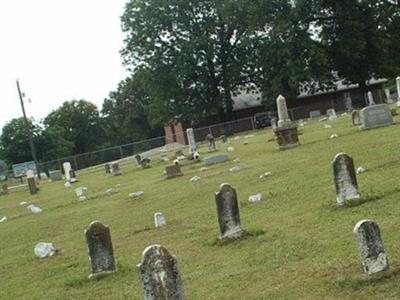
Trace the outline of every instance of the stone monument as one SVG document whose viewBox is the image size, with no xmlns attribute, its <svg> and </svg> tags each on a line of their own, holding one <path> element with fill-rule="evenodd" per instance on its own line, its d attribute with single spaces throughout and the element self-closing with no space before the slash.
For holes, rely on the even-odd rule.
<svg viewBox="0 0 400 300">
<path fill-rule="evenodd" d="M 390 107 L 388 104 L 378 104 L 380 105 L 375 105 L 367 107 L 361 110 L 360 114 L 361 124 L 361 129 L 369 129 L 387 126 L 393 125 L 394 122 Z"/>
</svg>

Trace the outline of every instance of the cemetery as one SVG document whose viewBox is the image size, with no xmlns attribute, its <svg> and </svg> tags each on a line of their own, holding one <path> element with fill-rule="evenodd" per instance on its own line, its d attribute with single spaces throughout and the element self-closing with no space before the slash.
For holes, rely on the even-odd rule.
<svg viewBox="0 0 400 300">
<path fill-rule="evenodd" d="M 0 231 L 1 247 L 0 272 L 3 279 L 0 299 L 256 299 L 375 299 L 379 291 L 379 298 L 397 298 L 400 277 L 399 196 L 400 158 L 398 152 L 400 141 L 398 116 L 391 116 L 389 107 L 381 104 L 371 106 L 358 114 L 339 114 L 333 110 L 313 119 L 293 123 L 287 113 L 285 99 L 278 97 L 279 118 L 274 127 L 219 139 L 210 135 L 204 143 L 196 143 L 189 129 L 189 146 L 181 152 L 160 153 L 148 158 L 138 156 L 131 161 L 111 162 L 88 170 L 73 171 L 69 163 L 65 164 L 65 179 L 60 171 L 51 172 L 49 179 L 37 180 L 33 174 L 29 174 L 28 185 L 17 189 L 8 188 L 0 197 Z"/>
</svg>

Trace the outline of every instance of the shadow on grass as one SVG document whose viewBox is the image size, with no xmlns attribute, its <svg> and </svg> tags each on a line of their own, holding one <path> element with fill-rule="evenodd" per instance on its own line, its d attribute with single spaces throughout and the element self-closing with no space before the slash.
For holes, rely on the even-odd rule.
<svg viewBox="0 0 400 300">
<path fill-rule="evenodd" d="M 226 239 L 222 240 L 218 238 L 211 241 L 207 243 L 207 246 L 224 246 L 233 244 L 237 244 L 245 240 L 253 238 L 256 238 L 260 236 L 265 235 L 266 232 L 263 230 L 244 230 L 242 236 L 237 238 Z"/>
<path fill-rule="evenodd" d="M 368 286 L 369 286 L 381 283 L 387 280 L 391 279 L 400 275 L 400 267 L 397 266 L 385 271 L 373 275 L 369 275 L 363 274 L 365 275 L 351 276 L 342 276 L 338 277 L 333 280 L 333 284 L 336 288 L 343 289 L 348 289 L 359 290 Z"/>
</svg>

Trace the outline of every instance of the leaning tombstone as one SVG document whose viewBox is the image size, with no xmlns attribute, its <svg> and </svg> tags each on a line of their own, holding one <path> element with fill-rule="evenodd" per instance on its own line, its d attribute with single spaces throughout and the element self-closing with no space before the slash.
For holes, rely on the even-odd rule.
<svg viewBox="0 0 400 300">
<path fill-rule="evenodd" d="M 353 110 L 351 114 L 352 121 L 352 125 L 355 126 L 359 126 L 361 123 L 359 111 L 355 110 Z"/>
<path fill-rule="evenodd" d="M 377 223 L 371 220 L 362 220 L 355 225 L 354 232 L 357 242 L 361 258 L 362 265 L 365 272 L 370 275 L 384 271 L 389 269 L 389 263 L 387 255 L 385 254 L 383 241 L 382 240 L 379 227 Z"/>
<path fill-rule="evenodd" d="M 105 164 L 104 165 L 106 175 L 111 174 L 111 169 L 110 164 L 107 163 Z"/>
<path fill-rule="evenodd" d="M 148 247 L 144 250 L 141 263 L 138 266 L 140 274 L 141 283 L 143 290 L 145 300 L 185 300 L 182 282 L 177 262 L 176 257 L 172 255 L 161 245 L 153 245 Z"/>
<path fill-rule="evenodd" d="M 367 107 L 361 110 L 360 114 L 361 124 L 361 129 L 371 129 L 380 127 L 389 126 L 394 124 L 394 122 L 390 107 L 388 104 L 378 104 L 380 105 L 375 105 Z"/>
<path fill-rule="evenodd" d="M 85 231 L 86 242 L 88 247 L 89 259 L 91 264 L 92 272 L 89 276 L 89 279 L 113 273 L 117 271 L 114 258 L 113 249 L 109 227 L 104 225 L 98 221 L 93 221 Z"/>
<path fill-rule="evenodd" d="M 59 181 L 63 180 L 62 179 L 62 172 L 59 170 L 54 170 L 56 171 L 51 171 L 49 172 L 50 178 L 52 182 Z"/>
<path fill-rule="evenodd" d="M 35 171 L 29 170 L 26 172 L 28 185 L 30 192 L 30 194 L 33 195 L 37 193 L 38 192 L 38 188 L 34 172 Z"/>
<path fill-rule="evenodd" d="M 116 176 L 122 175 L 119 165 L 119 163 L 113 163 L 112 166 L 112 171 L 115 177 Z"/>
<path fill-rule="evenodd" d="M 337 199 L 338 205 L 344 205 L 345 202 L 361 198 L 358 189 L 358 185 L 354 166 L 354 162 L 351 157 L 344 153 L 338 153 L 335 157 L 332 163 L 334 176 L 334 181 L 336 189 Z"/>
<path fill-rule="evenodd" d="M 183 174 L 181 170 L 181 168 L 179 164 L 174 164 L 176 165 L 168 166 L 165 168 L 165 172 L 167 176 L 167 179 L 171 179 L 176 177 L 183 176 Z"/>
<path fill-rule="evenodd" d="M 243 233 L 241 226 L 239 209 L 238 205 L 237 196 L 236 190 L 226 183 L 220 186 L 220 190 L 215 194 L 215 198 L 217 207 L 218 219 L 220 230 L 220 234 L 219 238 L 222 240 L 227 239 L 232 239 L 241 237 Z"/>
</svg>

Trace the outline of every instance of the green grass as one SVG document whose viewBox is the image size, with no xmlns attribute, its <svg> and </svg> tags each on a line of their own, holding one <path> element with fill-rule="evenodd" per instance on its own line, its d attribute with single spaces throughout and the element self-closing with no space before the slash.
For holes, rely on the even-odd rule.
<svg viewBox="0 0 400 300">
<path fill-rule="evenodd" d="M 301 128 L 301 146 L 290 150 L 278 152 L 270 130 L 256 131 L 256 136 L 249 139 L 250 145 L 243 145 L 244 139 L 230 141 L 237 151 L 229 154 L 231 162 L 210 167 L 206 172 L 200 172 L 201 164 L 183 166 L 183 177 L 165 181 L 162 173 L 165 166 L 155 158 L 152 169 L 138 170 L 133 162 L 122 166 L 123 175 L 119 177 L 105 177 L 104 170 L 79 172 L 79 182 L 71 188 L 65 188 L 62 182 L 42 183 L 39 194 L 32 196 L 25 190 L 0 197 L 0 217 L 7 216 L 8 220 L 0 225 L 0 299 L 143 299 L 137 267 L 144 249 L 151 244 L 161 244 L 177 257 L 187 299 L 393 299 L 399 297 L 400 277 L 397 271 L 376 280 L 368 279 L 363 276 L 356 243 L 352 231 L 357 221 L 367 218 L 375 220 L 380 226 L 387 254 L 394 270 L 400 267 L 400 179 L 400 125 L 365 131 L 361 131 L 351 125 L 350 116 L 339 118 L 332 129 L 324 129 L 324 123 L 312 122 Z M 117 273 L 99 280 L 87 280 L 90 269 L 83 231 L 94 219 L 110 226 L 118 269 Z M 220 184 L 226 182 L 232 184 L 238 192 L 242 225 L 248 234 L 243 238 L 229 243 L 218 243 L 218 227 L 214 195 Z M 335 194 L 330 163 L 336 154 L 343 151 L 353 157 L 356 167 L 363 165 L 369 170 L 357 177 L 364 202 L 339 208 L 335 204 Z M 55 256 L 44 260 L 35 259 L 33 252 L 34 245 L 41 241 L 52 241 L 60 250 Z M 161 229 L 154 229 L 153 218 L 154 212 L 163 212 L 169 225 Z M 89 193 L 89 201 L 78 202 L 74 193 L 76 186 L 87 186 Z M 18 204 L 21 200 L 36 204 L 44 210 L 42 214 L 34 215 Z M 261 192 L 265 200 L 257 205 L 249 205 L 246 200 L 250 195 Z M 242 170 L 236 173 L 230 173 L 235 157 L 240 157 Z M 141 199 L 130 199 L 127 194 L 142 190 L 146 193 Z M 108 197 L 103 193 L 110 188 L 116 188 L 119 192 Z M 259 175 L 271 170 L 274 176 L 260 180 Z M 196 174 L 203 179 L 193 184 L 188 180 Z M 339 138 L 330 141 L 329 136 L 338 132 Z M 219 144 L 219 153 L 225 152 L 227 147 Z"/>
</svg>

